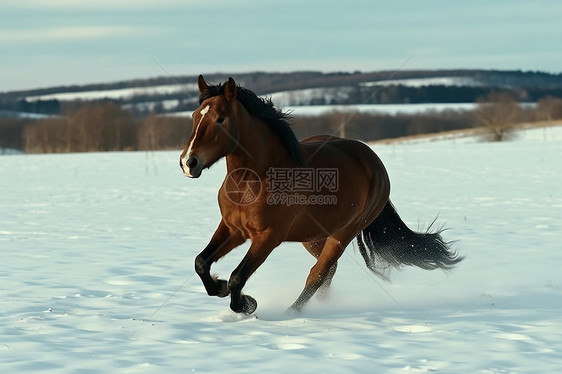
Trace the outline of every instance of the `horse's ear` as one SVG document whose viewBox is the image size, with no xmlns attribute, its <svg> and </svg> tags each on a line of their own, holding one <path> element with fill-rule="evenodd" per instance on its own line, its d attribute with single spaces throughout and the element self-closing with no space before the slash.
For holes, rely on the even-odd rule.
<svg viewBox="0 0 562 374">
<path fill-rule="evenodd" d="M 229 102 L 233 102 L 237 97 L 237 89 L 235 81 L 230 77 L 228 81 L 225 85 L 224 92 L 226 98 Z"/>
<path fill-rule="evenodd" d="M 198 80 L 198 85 L 200 94 L 201 94 L 206 91 L 209 87 L 207 83 L 205 81 L 202 75 L 199 75 Z"/>
</svg>

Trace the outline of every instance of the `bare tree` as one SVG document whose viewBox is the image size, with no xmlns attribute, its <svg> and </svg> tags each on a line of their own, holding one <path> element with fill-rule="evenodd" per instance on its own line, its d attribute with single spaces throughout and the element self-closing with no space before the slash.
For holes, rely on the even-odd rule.
<svg viewBox="0 0 562 374">
<path fill-rule="evenodd" d="M 488 137 L 492 141 L 502 141 L 513 132 L 520 116 L 520 108 L 516 100 L 509 94 L 505 92 L 493 92 L 486 96 L 481 97 L 477 100 L 478 106 L 475 112 L 476 126 L 484 128 Z"/>
<path fill-rule="evenodd" d="M 136 138 L 134 124 L 130 113 L 113 103 L 99 103 L 97 104 L 87 104 L 76 109 L 72 108 L 64 112 L 61 117 L 37 121 L 26 126 L 23 136 L 25 140 L 24 145 L 27 152 L 70 152 L 127 150 L 136 148 Z"/>
<path fill-rule="evenodd" d="M 159 149 L 160 143 L 158 128 L 158 118 L 155 114 L 151 114 L 141 123 L 138 129 L 138 133 L 137 133 L 139 149 L 144 150 L 154 150 Z"/>
<path fill-rule="evenodd" d="M 48 153 L 65 151 L 66 144 L 65 129 L 65 124 L 64 120 L 53 118 L 49 118 L 29 123 L 25 126 L 23 133 L 24 141 L 24 148 L 25 152 L 38 153 Z"/>
<path fill-rule="evenodd" d="M 187 119 L 179 117 L 173 117 L 159 116 L 152 114 L 146 118 L 138 127 L 137 136 L 138 148 L 142 150 L 177 149 L 182 147 L 186 142 L 191 130 L 191 122 Z"/>
<path fill-rule="evenodd" d="M 331 112 L 330 119 L 332 130 L 335 135 L 341 138 L 346 138 L 347 132 L 347 128 L 350 124 L 354 116 L 359 112 L 344 112 L 335 110 Z"/>
<path fill-rule="evenodd" d="M 548 96 L 539 100 L 536 107 L 535 112 L 537 121 L 550 121 L 562 118 L 562 99 L 557 98 L 552 96 Z"/>
</svg>

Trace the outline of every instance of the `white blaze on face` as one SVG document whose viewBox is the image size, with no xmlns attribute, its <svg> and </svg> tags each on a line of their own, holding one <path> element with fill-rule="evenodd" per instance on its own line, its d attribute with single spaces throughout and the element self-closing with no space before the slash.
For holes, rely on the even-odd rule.
<svg viewBox="0 0 562 374">
<path fill-rule="evenodd" d="M 199 121 L 194 130 L 195 130 L 194 136 L 188 146 L 187 151 L 181 161 L 182 163 L 182 168 L 186 176 L 192 176 L 188 165 L 187 162 L 191 155 L 193 145 L 197 137 L 200 126 L 205 116 L 208 112 L 210 108 L 210 105 L 208 105 L 200 111 L 201 117 Z"/>
</svg>

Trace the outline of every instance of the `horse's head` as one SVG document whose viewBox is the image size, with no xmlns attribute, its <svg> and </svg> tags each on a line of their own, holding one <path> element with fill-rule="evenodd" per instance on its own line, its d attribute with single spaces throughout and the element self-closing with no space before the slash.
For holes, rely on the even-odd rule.
<svg viewBox="0 0 562 374">
<path fill-rule="evenodd" d="M 233 109 L 237 98 L 237 87 L 233 79 L 229 78 L 228 82 L 224 86 L 220 95 L 211 95 L 202 101 L 200 106 L 193 114 L 193 125 L 192 132 L 184 150 L 180 157 L 180 165 L 186 177 L 198 178 L 204 168 L 208 168 L 221 158 L 234 151 L 238 141 L 238 129 Z M 199 76 L 198 83 L 200 93 L 202 98 L 209 88 L 202 76 Z"/>
</svg>

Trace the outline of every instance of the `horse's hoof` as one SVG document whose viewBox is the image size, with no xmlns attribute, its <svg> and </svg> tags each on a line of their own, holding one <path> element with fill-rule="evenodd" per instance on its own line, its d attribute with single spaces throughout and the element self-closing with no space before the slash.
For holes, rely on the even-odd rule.
<svg viewBox="0 0 562 374">
<path fill-rule="evenodd" d="M 235 306 L 231 304 L 231 308 L 235 313 L 252 314 L 257 308 L 257 302 L 253 297 L 246 295 L 241 295 L 240 301 L 239 305 Z"/>
<path fill-rule="evenodd" d="M 228 296 L 230 293 L 230 289 L 226 280 L 218 279 L 217 277 L 213 277 L 214 281 L 213 283 L 209 285 L 209 288 L 207 288 L 207 292 L 209 296 L 217 296 L 221 298 Z"/>
<path fill-rule="evenodd" d="M 220 287 L 216 296 L 223 298 L 229 295 L 230 293 L 230 289 L 226 280 L 220 280 Z"/>
</svg>

